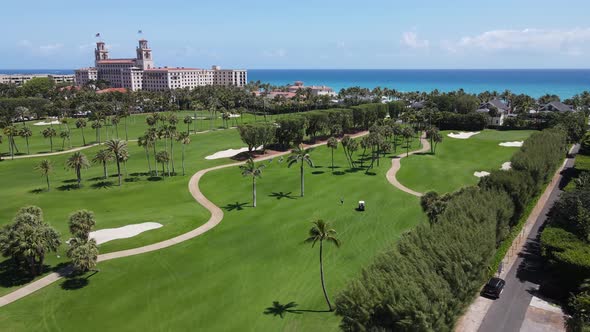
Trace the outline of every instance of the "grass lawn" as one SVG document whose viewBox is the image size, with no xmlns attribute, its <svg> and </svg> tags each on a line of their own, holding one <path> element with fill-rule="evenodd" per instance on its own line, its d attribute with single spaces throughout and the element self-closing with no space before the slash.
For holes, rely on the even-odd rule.
<svg viewBox="0 0 590 332">
<path fill-rule="evenodd" d="M 468 139 L 458 139 L 447 137 L 448 131 L 442 132 L 444 139 L 442 143 L 438 144 L 435 155 L 428 154 L 414 155 L 401 160 L 401 168 L 397 175 L 398 180 L 404 185 L 414 190 L 425 193 L 432 190 L 441 193 L 451 192 L 461 187 L 478 183 L 479 178 L 473 175 L 476 171 L 489 171 L 499 169 L 503 163 L 509 161 L 514 152 L 519 148 L 515 147 L 503 147 L 498 144 L 502 142 L 524 140 L 534 131 L 507 131 L 486 130 Z"/>
<path fill-rule="evenodd" d="M 101 263 L 100 272 L 89 278 L 87 286 L 73 290 L 67 288 L 67 281 L 60 281 L 0 310 L 0 326 L 9 331 L 42 330 L 108 330 L 129 331 L 146 330 L 283 331 L 337 331 L 339 319 L 331 313 L 323 312 L 326 308 L 319 280 L 318 249 L 303 243 L 313 219 L 322 218 L 331 222 L 342 242 L 342 248 L 325 247 L 325 268 L 328 291 L 333 299 L 340 290 L 380 253 L 407 231 L 426 219 L 421 211 L 418 198 L 399 191 L 387 182 L 385 174 L 391 163 L 385 159 L 369 174 L 347 170 L 341 146 L 335 153 L 336 175 L 330 171 L 330 151 L 324 146 L 311 153 L 317 168 L 306 168 L 306 196 L 299 198 L 299 171 L 297 167 L 290 168 L 278 158 L 261 162 L 268 165 L 258 183 L 258 208 L 251 208 L 251 179 L 242 177 L 237 167 L 210 172 L 200 181 L 204 194 L 224 210 L 225 217 L 217 227 L 197 238 L 157 252 Z M 158 213 L 180 219 L 189 217 L 177 213 L 176 204 L 167 200 L 185 202 L 187 177 L 177 185 L 173 180 L 156 182 L 162 187 L 142 187 L 133 203 L 126 202 L 132 195 L 120 196 L 118 208 L 113 201 L 98 208 L 107 210 L 118 209 L 113 215 L 123 214 L 124 223 L 142 222 L 135 217 L 143 214 L 143 209 L 152 209 L 147 215 Z M 450 154 L 480 143 L 474 139 L 463 141 L 446 138 L 437 155 L 442 155 L 443 145 Z M 296 302 L 298 311 L 285 313 L 284 318 L 263 313 L 275 301 L 281 303 Z M 448 178 L 450 190 L 472 183 L 468 177 Z M 199 213 L 199 206 L 193 201 L 194 216 L 192 222 L 198 224 L 207 220 L 208 213 Z M 472 154 L 456 154 L 455 159 L 467 165 L 476 162 Z M 210 133 L 213 144 L 235 131 Z M 366 212 L 355 212 L 357 200 L 364 200 L 368 203 Z M 191 172 L 208 166 L 194 157 Z M 509 155 L 498 154 L 496 160 L 489 159 L 499 166 Z M 21 179 L 13 185 L 21 188 L 21 192 L 30 190 Z M 196 149 L 203 158 L 204 142 Z M 118 198 L 118 187 L 107 191 Z M 492 136 L 493 132 L 485 132 L 481 137 Z M 427 185 L 430 177 L 423 177 L 422 181 Z M 143 181 L 124 184 L 131 187 Z M 409 157 L 407 163 L 420 158 Z M 501 148 L 513 153 L 516 149 Z"/>
<path fill-rule="evenodd" d="M 201 131 L 224 128 L 225 125 L 219 112 L 216 116 L 205 111 L 193 112 L 195 111 L 181 111 L 175 113 L 179 121 L 176 126 L 178 131 L 187 131 L 188 126 L 182 122 L 186 115 L 194 117 L 196 113 L 196 119 L 190 126 L 190 131 Z M 77 119 L 71 118 L 67 120 L 68 124 L 56 124 L 51 126 L 56 130 L 57 136 L 53 138 L 53 152 L 62 151 L 62 143 L 65 150 L 70 149 L 70 143 L 72 147 L 79 147 L 83 145 L 83 139 L 82 130 L 77 128 L 75 124 Z M 25 125 L 31 129 L 33 135 L 29 139 L 29 147 L 31 154 L 51 152 L 50 140 L 43 137 L 41 132 L 50 125 L 36 126 L 35 123 L 43 122 L 43 120 L 28 121 Z M 145 119 L 149 114 L 138 114 L 127 117 L 127 134 L 130 140 L 135 140 L 145 132 L 147 128 Z M 100 137 L 101 141 L 117 137 L 125 139 L 125 119 L 123 118 L 117 127 L 110 124 L 103 125 L 100 131 Z M 231 127 L 243 123 L 250 123 L 256 121 L 264 121 L 263 117 L 246 113 L 238 118 L 233 118 L 226 124 Z M 83 129 L 86 144 L 92 144 L 97 142 L 97 131 L 91 127 L 93 121 L 87 120 L 87 127 Z M 26 154 L 27 150 L 26 145 L 26 140 L 21 137 L 15 137 L 15 142 L 18 148 L 18 154 Z M 9 147 L 7 137 L 4 137 L 3 144 L 0 145 L 0 153 L 5 158 L 9 158 Z M 59 137 L 60 131 L 66 131 L 68 127 L 70 131 L 70 142 L 64 141 Z M 15 126 L 20 129 L 24 123 L 16 123 Z"/>
</svg>

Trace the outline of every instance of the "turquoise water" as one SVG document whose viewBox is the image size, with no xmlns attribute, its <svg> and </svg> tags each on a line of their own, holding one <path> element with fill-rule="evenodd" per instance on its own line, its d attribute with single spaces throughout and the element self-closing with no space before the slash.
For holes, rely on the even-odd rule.
<svg viewBox="0 0 590 332">
<path fill-rule="evenodd" d="M 327 85 L 338 91 L 343 88 L 354 86 L 373 88 L 379 86 L 404 91 L 431 91 L 435 89 L 442 91 L 449 91 L 461 89 L 471 93 L 478 93 L 486 90 L 502 92 L 507 89 L 518 94 L 523 93 L 536 97 L 549 93 L 558 95 L 563 99 L 568 98 L 576 94 L 590 89 L 590 69 L 577 69 L 493 70 L 270 70 L 250 69 L 248 73 L 248 79 L 252 81 L 258 80 L 276 85 L 285 85 L 301 79 L 307 85 Z M 38 69 L 34 70 L 0 70 L 0 73 L 37 73 L 72 74 L 72 70 Z"/>
</svg>

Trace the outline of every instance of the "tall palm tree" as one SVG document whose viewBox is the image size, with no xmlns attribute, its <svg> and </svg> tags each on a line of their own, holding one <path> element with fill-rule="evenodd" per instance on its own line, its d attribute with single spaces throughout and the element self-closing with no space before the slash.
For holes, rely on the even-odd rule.
<svg viewBox="0 0 590 332">
<path fill-rule="evenodd" d="M 53 136 L 54 138 L 57 134 L 56 131 L 52 127 L 48 127 L 42 131 L 42 134 L 44 138 L 49 138 L 50 142 L 50 152 L 54 151 L 53 150 Z"/>
<path fill-rule="evenodd" d="M 186 115 L 183 121 L 185 125 L 186 123 L 187 127 L 187 132 L 191 133 L 190 132 L 190 125 L 193 121 L 191 116 L 187 115 L 187 117 Z"/>
<path fill-rule="evenodd" d="M 32 135 L 32 130 L 28 127 L 25 126 L 19 130 L 19 136 L 25 138 L 26 142 L 27 150 L 27 154 L 30 154 L 29 143 L 29 137 L 33 136 Z"/>
<path fill-rule="evenodd" d="M 167 151 L 159 151 L 155 156 L 156 161 L 162 165 L 162 173 L 164 176 L 165 171 L 164 167 L 169 161 L 169 155 Z M 170 176 L 170 174 L 168 171 L 168 176 Z"/>
<path fill-rule="evenodd" d="M 336 231 L 330 228 L 330 224 L 320 219 L 313 222 L 314 226 L 309 230 L 309 237 L 305 241 L 305 243 L 311 243 L 313 248 L 318 241 L 320 250 L 319 252 L 320 264 L 320 273 L 321 283 L 324 295 L 330 311 L 333 311 L 333 309 L 326 290 L 324 277 L 323 264 L 323 245 L 324 241 L 334 244 L 336 247 L 340 247 L 341 244 L 339 240 L 336 236 Z"/>
<path fill-rule="evenodd" d="M 122 182 L 120 162 L 126 160 L 126 156 L 128 156 L 127 149 L 127 142 L 116 139 L 112 139 L 105 142 L 106 148 L 109 151 L 114 155 L 115 160 L 117 164 L 118 184 L 120 187 Z"/>
<path fill-rule="evenodd" d="M 118 129 L 118 125 L 120 122 L 120 118 L 119 116 L 115 116 L 111 118 L 111 123 L 114 127 L 115 125 L 115 131 L 116 137 L 118 140 L 119 136 Z"/>
<path fill-rule="evenodd" d="M 185 146 L 191 143 L 190 134 L 187 132 L 182 132 L 177 135 L 177 141 L 181 143 L 182 145 L 182 174 L 184 177 L 185 173 L 185 162 L 184 164 L 185 158 Z"/>
<path fill-rule="evenodd" d="M 3 133 L 8 137 L 8 141 L 10 154 L 12 159 L 14 158 L 15 150 L 19 151 L 16 148 L 16 145 L 14 141 L 14 136 L 18 136 L 18 129 L 14 126 L 11 125 L 4 128 L 3 129 Z"/>
<path fill-rule="evenodd" d="M 155 159 L 156 153 L 156 144 L 159 136 L 157 131 L 156 128 L 150 127 L 146 132 L 146 139 L 153 149 L 153 154 Z M 158 176 L 157 161 L 154 162 L 155 167 L 154 168 L 157 177 Z"/>
<path fill-rule="evenodd" d="M 93 163 L 97 164 L 101 164 L 103 167 L 103 174 L 104 179 L 107 179 L 108 175 L 107 168 L 107 163 L 113 160 L 113 155 L 110 151 L 106 149 L 103 149 L 98 151 L 92 160 Z"/>
<path fill-rule="evenodd" d="M 50 186 L 49 175 L 53 173 L 53 165 L 51 161 L 51 160 L 44 159 L 39 162 L 39 163 L 35 168 L 42 176 L 46 178 L 47 187 L 47 191 L 50 191 Z"/>
<path fill-rule="evenodd" d="M 87 126 L 87 122 L 86 119 L 78 119 L 75 124 L 77 128 L 81 130 L 81 132 L 83 140 L 83 145 L 85 146 L 86 144 L 84 132 L 84 128 Z"/>
<path fill-rule="evenodd" d="M 147 134 L 144 135 L 139 137 L 137 141 L 138 145 L 139 146 L 144 148 L 148 165 L 149 174 L 151 175 L 152 173 L 151 164 L 149 154 L 149 147 L 150 149 L 152 143 L 151 142 Z"/>
<path fill-rule="evenodd" d="M 76 173 L 78 188 L 82 187 L 81 186 L 81 169 L 86 169 L 90 167 L 90 164 L 87 158 L 82 152 L 76 152 L 70 156 L 66 161 L 66 167 L 75 171 Z"/>
<path fill-rule="evenodd" d="M 99 145 L 101 142 L 101 136 L 100 132 L 102 127 L 102 122 L 101 124 L 100 120 L 95 120 L 92 124 L 92 128 L 96 130 L 96 140 L 98 143 Z"/>
<path fill-rule="evenodd" d="M 65 141 L 69 139 L 70 136 L 69 131 L 61 131 L 59 135 L 62 140 L 62 150 L 65 150 Z"/>
<path fill-rule="evenodd" d="M 252 176 L 252 187 L 253 203 L 253 207 L 257 206 L 256 183 L 256 178 L 261 177 L 262 171 L 265 167 L 264 163 L 256 166 L 252 158 L 249 158 L 244 165 L 241 165 L 240 168 L 243 176 Z"/>
<path fill-rule="evenodd" d="M 288 158 L 288 167 L 291 167 L 293 164 L 300 163 L 300 184 L 301 192 L 300 196 L 303 197 L 304 195 L 304 164 L 308 164 L 310 167 L 314 167 L 313 161 L 310 156 L 310 152 L 313 151 L 313 148 L 305 149 L 304 150 L 303 145 L 299 145 L 299 146 L 291 151 L 291 155 Z"/>
<path fill-rule="evenodd" d="M 331 156 L 332 172 L 334 172 L 334 150 L 337 149 L 338 145 L 338 140 L 334 137 L 330 137 L 327 142 L 327 147 L 331 149 Z"/>
<path fill-rule="evenodd" d="M 86 272 L 94 268 L 96 265 L 99 252 L 95 239 L 88 239 L 84 240 L 75 238 L 70 241 L 70 247 L 67 253 L 68 257 L 72 260 L 72 264 L 76 272 Z"/>
<path fill-rule="evenodd" d="M 84 210 L 80 210 L 70 214 L 68 224 L 70 232 L 73 236 L 84 240 L 88 239 L 90 232 L 96 223 L 95 216 L 92 211 Z"/>
<path fill-rule="evenodd" d="M 3 141 L 3 137 L 1 134 L 0 136 L 0 143 L 1 145 Z M 0 153 L 0 161 L 2 161 L 2 153 Z"/>
</svg>

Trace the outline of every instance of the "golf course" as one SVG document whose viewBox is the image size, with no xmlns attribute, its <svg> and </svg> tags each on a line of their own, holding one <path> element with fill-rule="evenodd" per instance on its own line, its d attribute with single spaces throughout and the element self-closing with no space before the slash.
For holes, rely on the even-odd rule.
<svg viewBox="0 0 590 332">
<path fill-rule="evenodd" d="M 318 146 L 307 152 L 314 165 L 304 164 L 305 196 L 301 195 L 299 163 L 289 167 L 288 154 L 266 156 L 255 165 L 265 165 L 256 181 L 257 206 L 253 207 L 251 177 L 244 177 L 238 165 L 205 172 L 195 188 L 223 212 L 221 222 L 202 234 L 164 249 L 98 263 L 96 271 L 79 278 L 63 278 L 0 309 L 0 325 L 5 331 L 136 330 L 195 330 L 222 331 L 247 329 L 253 331 L 322 331 L 338 329 L 339 318 L 327 309 L 320 282 L 317 246 L 304 243 L 313 221 L 321 219 L 330 223 L 340 241 L 340 246 L 324 244 L 324 270 L 327 292 L 332 299 L 368 264 L 403 234 L 427 219 L 420 207 L 420 199 L 396 188 L 385 179 L 393 158 L 407 150 L 402 146 L 386 154 L 370 171 L 350 167 L 341 146 L 333 150 L 318 142 Z M 149 175 L 145 150 L 129 140 L 129 157 L 122 175 L 123 183 L 118 187 L 115 162 L 108 163 L 108 177 L 104 178 L 102 165 L 96 164 L 82 171 L 82 185 L 78 189 L 75 173 L 63 167 L 70 154 L 7 160 L 0 163 L 0 176 L 5 180 L 0 196 L 0 225 L 9 223 L 20 207 L 34 204 L 43 210 L 45 220 L 61 234 L 62 242 L 69 240 L 68 215 L 83 208 L 95 212 L 97 230 L 150 222 L 163 225 L 136 235 L 99 244 L 100 255 L 135 248 L 163 241 L 188 232 L 206 223 L 212 214 L 197 202 L 187 187 L 192 175 L 201 170 L 237 162 L 231 158 L 205 159 L 217 152 L 244 147 L 237 130 L 225 128 L 221 120 L 212 124 L 203 121 L 184 148 L 185 176 L 181 170 L 181 143 L 174 144 L 175 176 Z M 467 139 L 456 139 L 445 136 L 433 155 L 428 152 L 403 157 L 397 179 L 405 186 L 421 193 L 432 190 L 444 193 L 477 183 L 476 171 L 489 171 L 500 168 L 518 148 L 498 146 L 501 142 L 525 140 L 533 131 L 484 131 Z M 14 278 L 7 261 L 0 262 L 0 296 L 8 294 L 33 280 Z M 65 244 L 57 252 L 46 257 L 46 275 L 67 263 Z M 127 118 L 129 139 L 136 139 L 146 128 L 144 114 Z M 41 159 L 51 160 L 55 170 L 50 176 L 50 191 L 35 168 Z M 38 137 L 29 143 L 32 154 L 48 152 L 48 142 Z M 81 150 L 90 160 L 102 147 L 97 145 Z M 95 132 L 90 128 L 86 133 L 86 144 L 94 144 Z M 72 140 L 72 147 L 82 146 L 81 131 Z M 420 140 L 413 138 L 409 151 L 420 149 Z M 366 201 L 366 211 L 356 211 L 357 202 Z M 118 136 L 125 140 L 124 127 L 119 123 Z M 109 139 L 118 134 L 110 127 Z M 363 158 L 361 149 L 354 158 Z M 249 114 L 245 121 L 255 121 Z M 203 132 L 211 127 L 218 130 Z"/>
</svg>

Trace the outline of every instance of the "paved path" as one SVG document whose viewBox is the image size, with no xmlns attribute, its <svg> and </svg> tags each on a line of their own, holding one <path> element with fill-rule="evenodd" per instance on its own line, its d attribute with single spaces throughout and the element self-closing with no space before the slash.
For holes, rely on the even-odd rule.
<svg viewBox="0 0 590 332">
<path fill-rule="evenodd" d="M 539 265 L 538 246 L 539 229 L 546 221 L 548 211 L 558 198 L 561 192 L 560 185 L 564 169 L 573 167 L 574 157 L 568 157 L 557 171 L 530 214 L 520 235 L 514 240 L 503 261 L 503 269 L 499 276 L 506 280 L 506 287 L 500 299 L 492 300 L 478 296 L 461 319 L 457 323 L 455 331 L 480 331 L 484 332 L 491 331 L 520 331 L 534 294 L 539 285 L 535 282 L 539 275 L 535 268 Z M 570 155 L 576 154 L 579 146 L 574 146 L 570 151 Z"/>
<path fill-rule="evenodd" d="M 401 159 L 406 157 L 406 152 L 397 156 L 392 159 L 392 167 L 387 171 L 386 176 L 387 180 L 395 187 L 409 194 L 419 197 L 423 196 L 423 194 L 406 187 L 399 182 L 396 177 L 397 173 L 401 167 Z M 430 151 L 430 144 L 429 142 L 423 135 L 420 139 L 422 145 L 421 149 L 410 152 L 409 155 Z"/>
<path fill-rule="evenodd" d="M 192 176 L 188 185 L 189 191 L 197 202 L 210 211 L 211 215 L 208 221 L 195 229 L 170 239 L 141 247 L 99 255 L 98 262 L 142 254 L 166 248 L 171 246 L 188 240 L 198 236 L 210 230 L 220 223 L 223 218 L 223 211 L 217 206 L 203 195 L 199 187 L 199 182 L 203 175 L 211 171 L 241 165 L 246 161 L 242 161 L 213 167 L 199 171 Z M 7 305 L 55 282 L 68 275 L 72 272 L 71 265 L 61 270 L 52 273 L 42 278 L 24 286 L 10 293 L 0 297 L 0 307 Z M 287 151 L 267 155 L 257 158 L 256 161 L 261 161 L 288 154 L 291 152 Z M 305 145 L 306 148 L 325 145 L 326 141 L 310 145 Z M 367 132 L 361 132 L 350 136 L 354 138 L 362 136 L 367 134 Z"/>
</svg>

